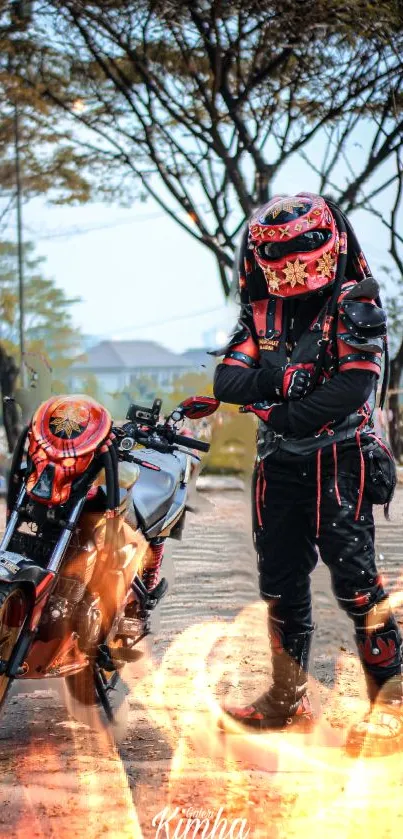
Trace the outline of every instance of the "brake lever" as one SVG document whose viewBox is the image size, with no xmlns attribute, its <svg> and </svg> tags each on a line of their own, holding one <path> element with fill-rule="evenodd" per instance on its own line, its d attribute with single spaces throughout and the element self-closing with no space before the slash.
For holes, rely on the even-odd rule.
<svg viewBox="0 0 403 839">
<path fill-rule="evenodd" d="M 179 451 L 191 457 L 200 462 L 201 461 L 201 457 L 193 453 L 193 450 L 191 450 L 187 447 L 175 444 L 171 447 L 176 451 Z"/>
</svg>

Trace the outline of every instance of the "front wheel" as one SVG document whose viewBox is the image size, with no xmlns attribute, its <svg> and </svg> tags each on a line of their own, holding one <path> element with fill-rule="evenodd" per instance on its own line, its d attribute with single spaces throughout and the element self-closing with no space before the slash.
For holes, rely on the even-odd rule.
<svg viewBox="0 0 403 839">
<path fill-rule="evenodd" d="M 100 668 L 95 669 L 90 665 L 78 673 L 65 678 L 67 708 L 70 715 L 77 721 L 83 723 L 93 729 L 108 728 L 118 743 L 126 736 L 128 724 L 129 704 L 128 699 L 129 690 L 126 684 L 117 671 L 111 673 Z"/>
<path fill-rule="evenodd" d="M 24 624 L 28 610 L 28 603 L 25 591 L 20 586 L 18 583 L 12 584 L 1 583 L 0 586 L 0 660 L 4 663 L 9 661 Z M 8 692 L 13 681 L 5 672 L 0 672 L 0 709 L 4 703 Z M 0 668 L 2 670 L 5 665 Z"/>
</svg>

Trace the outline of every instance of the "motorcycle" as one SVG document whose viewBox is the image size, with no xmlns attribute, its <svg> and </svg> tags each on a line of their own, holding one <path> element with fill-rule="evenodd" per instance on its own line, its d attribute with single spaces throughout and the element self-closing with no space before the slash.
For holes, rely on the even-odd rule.
<svg viewBox="0 0 403 839">
<path fill-rule="evenodd" d="M 207 452 L 210 444 L 178 432 L 185 419 L 197 419 L 213 413 L 220 403 L 209 397 L 192 397 L 182 402 L 165 421 L 160 421 L 161 400 L 156 399 L 151 408 L 131 404 L 124 425 L 114 427 L 109 412 L 88 396 L 62 396 L 50 398 L 39 407 L 19 438 L 12 460 L 8 490 L 6 528 L 0 544 L 0 709 L 14 680 L 63 678 L 74 707 L 99 710 L 106 724 L 114 725 L 125 691 L 122 668 L 142 655 L 138 645 L 150 632 L 150 615 L 167 590 L 166 578 L 157 581 L 166 537 L 181 538 L 188 502 L 188 482 L 192 464 L 197 458 L 196 451 Z"/>
</svg>

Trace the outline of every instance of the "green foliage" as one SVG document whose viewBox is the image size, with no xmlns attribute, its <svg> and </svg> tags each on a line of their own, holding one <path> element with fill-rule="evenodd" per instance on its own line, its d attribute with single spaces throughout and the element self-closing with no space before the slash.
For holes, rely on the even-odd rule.
<svg viewBox="0 0 403 839">
<path fill-rule="evenodd" d="M 45 191 L 54 201 L 84 201 L 97 195 L 129 202 L 135 196 L 152 196 L 189 234 L 211 250 L 217 259 L 223 290 L 228 293 L 235 250 L 244 217 L 272 191 L 274 180 L 289 161 L 303 159 L 312 172 L 312 188 L 331 192 L 347 211 L 360 207 L 374 211 L 367 197 L 378 196 L 390 181 L 388 173 L 383 184 L 373 183 L 374 176 L 384 177 L 385 163 L 393 162 L 403 134 L 402 99 L 402 10 L 399 2 L 319 0 L 310 4 L 293 0 L 222 0 L 208 3 L 203 0 L 159 0 L 123 1 L 45 0 L 19 21 L 10 15 L 10 4 L 0 2 L 0 101 L 3 106 L 0 121 L 0 184 L 13 188 L 12 154 L 15 104 L 20 115 L 25 194 Z M 361 125 L 366 130 L 366 144 L 359 161 L 355 152 L 356 131 Z M 312 141 L 323 138 L 322 149 L 312 157 Z"/>
<path fill-rule="evenodd" d="M 24 271 L 25 345 L 27 351 L 41 353 L 48 358 L 53 370 L 53 388 L 57 380 L 62 384 L 65 373 L 79 348 L 80 333 L 73 325 L 70 310 L 75 303 L 79 302 L 79 298 L 69 298 L 64 291 L 57 287 L 52 279 L 44 277 L 42 271 L 43 259 L 35 256 L 33 243 L 27 243 L 24 247 Z M 17 247 L 13 242 L 0 242 L 0 341 L 10 354 L 19 359 L 19 306 L 17 260 Z"/>
</svg>

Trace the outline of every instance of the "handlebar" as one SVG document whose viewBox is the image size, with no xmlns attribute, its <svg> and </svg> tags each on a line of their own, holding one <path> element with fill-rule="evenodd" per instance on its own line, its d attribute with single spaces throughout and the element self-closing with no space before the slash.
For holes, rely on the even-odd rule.
<svg viewBox="0 0 403 839">
<path fill-rule="evenodd" d="M 122 434 L 149 448 L 162 452 L 170 452 L 175 451 L 177 445 L 203 452 L 208 452 L 210 448 L 210 444 L 200 440 L 181 434 L 177 434 L 171 427 L 162 425 L 156 426 L 152 428 L 142 428 L 133 423 L 127 423 L 119 429 L 114 429 L 118 439 Z"/>
<path fill-rule="evenodd" d="M 180 445 L 203 452 L 208 452 L 210 448 L 210 444 L 202 441 L 195 438 L 188 437 L 187 435 L 182 435 L 174 433 L 173 438 L 174 442 Z"/>
</svg>

